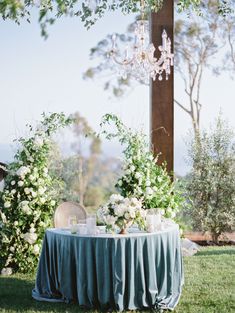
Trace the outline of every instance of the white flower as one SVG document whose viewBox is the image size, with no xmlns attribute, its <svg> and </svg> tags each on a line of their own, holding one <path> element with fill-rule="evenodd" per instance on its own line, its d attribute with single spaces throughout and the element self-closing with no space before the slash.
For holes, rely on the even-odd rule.
<svg viewBox="0 0 235 313">
<path fill-rule="evenodd" d="M 123 196 L 122 196 L 119 194 L 112 194 L 110 197 L 110 202 L 113 203 L 120 202 L 124 199 Z"/>
<path fill-rule="evenodd" d="M 116 216 L 120 217 L 123 216 L 126 209 L 126 206 L 122 204 L 116 206 L 115 207 L 114 211 Z"/>
<path fill-rule="evenodd" d="M 35 255 L 38 255 L 40 250 L 39 246 L 37 245 L 39 244 L 35 244 L 33 247 L 33 251 Z"/>
<path fill-rule="evenodd" d="M 12 189 L 11 191 L 11 195 L 12 193 L 13 195 L 16 193 L 16 189 Z"/>
<path fill-rule="evenodd" d="M 5 209 L 6 208 L 10 208 L 11 207 L 11 203 L 8 201 L 7 200 L 4 204 Z"/>
<path fill-rule="evenodd" d="M 135 178 L 138 179 L 142 178 L 142 177 L 141 173 L 137 172 L 135 174 Z"/>
<path fill-rule="evenodd" d="M 38 191 L 39 195 L 43 195 L 45 193 L 46 189 L 46 188 L 39 187 Z"/>
<path fill-rule="evenodd" d="M 31 227 L 29 232 L 31 233 L 35 233 L 36 229 L 33 227 Z"/>
<path fill-rule="evenodd" d="M 23 237 L 25 241 L 32 245 L 37 239 L 37 234 L 35 233 L 27 233 L 23 234 Z"/>
<path fill-rule="evenodd" d="M 6 217 L 4 213 L 0 211 L 1 217 L 2 220 L 4 224 L 8 221 L 7 220 Z"/>
<path fill-rule="evenodd" d="M 30 172 L 30 169 L 29 168 L 25 166 L 22 166 L 18 169 L 17 174 L 17 175 L 23 178 L 24 176 Z"/>
<path fill-rule="evenodd" d="M 130 167 L 130 171 L 133 172 L 134 172 L 136 168 L 134 167 L 136 166 L 132 165 Z"/>
<path fill-rule="evenodd" d="M 116 222 L 117 218 L 115 216 L 109 215 L 105 217 L 105 220 L 108 225 L 114 226 Z"/>
<path fill-rule="evenodd" d="M 130 175 L 131 174 L 131 170 L 129 169 L 128 168 L 125 172 L 126 175 Z"/>
<path fill-rule="evenodd" d="M 18 226 L 19 222 L 18 224 L 18 221 L 15 221 L 14 224 L 14 226 Z"/>
<path fill-rule="evenodd" d="M 42 204 L 45 204 L 46 200 L 43 196 L 40 200 L 41 205 Z"/>
<path fill-rule="evenodd" d="M 45 223 L 41 221 L 40 220 L 39 225 L 40 227 L 44 227 L 45 225 Z"/>
<path fill-rule="evenodd" d="M 130 215 L 127 211 L 124 216 L 125 218 L 125 219 L 129 220 L 130 219 Z"/>
<path fill-rule="evenodd" d="M 37 135 L 36 137 L 35 135 L 34 144 L 36 147 L 41 147 L 43 145 L 44 141 L 42 137 Z"/>
<path fill-rule="evenodd" d="M 46 168 L 43 169 L 44 174 L 48 174 L 48 169 Z"/>
<path fill-rule="evenodd" d="M 147 180 L 146 183 L 146 187 L 150 187 L 151 185 L 151 181 Z"/>
<path fill-rule="evenodd" d="M 129 212 L 130 218 L 134 219 L 136 216 L 136 212 L 134 211 L 136 211 L 134 207 L 129 207 Z"/>
<path fill-rule="evenodd" d="M 28 204 L 30 203 L 27 201 L 22 201 L 20 204 L 20 205 L 22 212 L 27 213 L 25 214 L 30 215 L 31 214 L 31 210 Z"/>
<path fill-rule="evenodd" d="M 29 179 L 30 181 L 34 181 L 35 180 L 35 176 L 31 174 L 29 177 Z"/>
<path fill-rule="evenodd" d="M 10 248 L 11 253 L 12 252 L 16 251 L 15 250 L 15 249 L 12 245 Z"/>
<path fill-rule="evenodd" d="M 19 187 L 21 187 L 25 184 L 24 183 L 23 181 L 19 181 L 18 184 Z"/>
<path fill-rule="evenodd" d="M 11 185 L 13 186 L 17 183 L 14 181 L 15 180 L 11 181 Z"/>
<path fill-rule="evenodd" d="M 122 186 L 122 180 L 119 180 L 118 183 L 119 186 Z"/>
<path fill-rule="evenodd" d="M 149 187 L 147 187 L 146 190 L 146 195 L 152 195 L 153 193 L 153 189 Z"/>
<path fill-rule="evenodd" d="M 7 268 L 3 268 L 1 272 L 1 275 L 6 276 L 8 276 L 12 274 L 13 273 L 12 268 L 8 267 Z"/>
<path fill-rule="evenodd" d="M 55 200 L 51 200 L 51 205 L 54 206 L 56 205 L 56 201 Z"/>
<path fill-rule="evenodd" d="M 24 192 L 27 196 L 30 192 L 30 189 L 28 188 L 24 188 Z"/>
</svg>

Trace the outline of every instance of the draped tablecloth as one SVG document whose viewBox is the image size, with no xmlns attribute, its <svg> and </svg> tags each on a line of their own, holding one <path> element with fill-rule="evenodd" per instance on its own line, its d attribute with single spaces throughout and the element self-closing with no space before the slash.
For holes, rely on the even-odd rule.
<svg viewBox="0 0 235 313">
<path fill-rule="evenodd" d="M 139 232 L 122 235 L 103 234 L 92 236 L 71 234 L 69 230 L 48 229 L 45 235 L 37 273 L 35 288 L 32 292 L 33 298 L 37 300 L 67 302 L 76 302 L 81 306 L 88 308 L 113 309 L 121 311 L 127 309 L 132 310 L 148 308 L 155 309 L 174 309 L 179 300 L 183 283 L 183 272 L 180 239 L 178 226 L 173 224 L 163 231 L 152 233 Z"/>
</svg>

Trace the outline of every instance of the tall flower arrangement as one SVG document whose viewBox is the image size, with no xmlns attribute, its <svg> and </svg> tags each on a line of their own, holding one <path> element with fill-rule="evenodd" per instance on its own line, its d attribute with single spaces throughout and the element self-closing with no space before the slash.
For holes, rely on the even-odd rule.
<svg viewBox="0 0 235 313">
<path fill-rule="evenodd" d="M 2 272 L 10 273 L 12 270 L 18 270 L 22 272 L 28 272 L 33 270 L 37 263 L 43 236 L 45 229 L 51 225 L 52 216 L 57 203 L 58 196 L 57 191 L 54 187 L 55 179 L 50 174 L 48 170 L 51 144 L 51 137 L 59 128 L 64 127 L 70 123 L 70 119 L 66 118 L 64 114 L 54 113 L 48 116 L 44 114 L 41 122 L 36 129 L 29 125 L 30 135 L 28 138 L 20 138 L 19 141 L 20 146 L 15 156 L 14 160 L 8 167 L 8 174 L 3 192 L 0 198 L 0 257 Z"/>
<path fill-rule="evenodd" d="M 172 182 L 170 175 L 167 173 L 165 165 L 160 166 L 156 164 L 156 159 L 153 155 L 146 137 L 143 133 L 133 131 L 129 128 L 127 128 L 117 116 L 110 114 L 105 114 L 101 123 L 101 133 L 108 139 L 117 138 L 121 144 L 125 146 L 124 152 L 124 159 L 123 174 L 119 179 L 116 186 L 123 197 L 134 197 L 138 199 L 141 199 L 143 208 L 147 209 L 156 208 L 161 208 L 162 213 L 165 217 L 174 219 L 182 201 L 182 198 L 176 187 L 176 182 Z M 113 123 L 116 129 L 115 133 L 106 131 L 106 126 Z"/>
</svg>

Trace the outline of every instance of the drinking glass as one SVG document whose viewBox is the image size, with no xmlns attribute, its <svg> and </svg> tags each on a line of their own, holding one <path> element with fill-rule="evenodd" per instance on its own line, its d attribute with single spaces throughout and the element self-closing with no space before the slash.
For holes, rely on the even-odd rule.
<svg viewBox="0 0 235 313">
<path fill-rule="evenodd" d="M 87 229 L 87 233 L 91 235 L 92 235 L 96 234 L 96 214 L 88 214 L 87 217 L 86 221 Z"/>
<path fill-rule="evenodd" d="M 68 225 L 71 231 L 71 233 L 76 233 L 77 231 L 77 216 L 75 215 L 71 215 L 70 217 L 69 215 L 68 221 Z"/>
<path fill-rule="evenodd" d="M 85 219 L 82 219 L 78 220 L 77 229 L 78 227 L 78 234 L 82 235 L 87 234 L 87 228 L 86 221 Z"/>
</svg>

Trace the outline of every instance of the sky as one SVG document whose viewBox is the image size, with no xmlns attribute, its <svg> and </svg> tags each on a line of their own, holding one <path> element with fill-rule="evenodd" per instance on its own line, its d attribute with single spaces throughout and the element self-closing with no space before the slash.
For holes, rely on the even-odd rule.
<svg viewBox="0 0 235 313">
<path fill-rule="evenodd" d="M 103 114 L 112 112 L 119 115 L 128 126 L 144 130 L 147 134 L 149 130 L 149 91 L 147 87 L 139 86 L 129 95 L 119 101 L 110 98 L 108 94 L 102 89 L 102 84 L 98 81 L 84 81 L 82 75 L 91 64 L 89 57 L 89 49 L 96 45 L 97 41 L 105 37 L 107 33 L 125 32 L 127 25 L 134 20 L 134 15 L 126 16 L 116 12 L 107 15 L 88 31 L 84 27 L 79 19 L 64 18 L 58 21 L 53 26 L 49 26 L 49 38 L 45 41 L 40 35 L 40 29 L 35 17 L 30 25 L 25 21 L 19 26 L 10 21 L 0 21 L 0 161 L 9 161 L 13 154 L 12 145 L 13 139 L 27 134 L 25 124 L 30 123 L 34 124 L 39 120 L 42 112 L 64 112 L 68 114 L 78 111 L 85 117 L 94 129 L 98 130 L 99 123 Z M 221 109 L 230 123 L 234 128 L 235 102 L 235 82 L 226 74 L 216 77 L 207 72 L 204 77 L 202 92 L 202 127 L 207 127 L 218 114 Z M 186 149 L 184 142 L 191 124 L 190 119 L 181 109 L 175 106 L 175 171 L 179 174 L 185 174 L 188 169 L 185 160 Z M 178 99 L 185 100 L 184 89 L 179 77 L 175 75 L 175 94 Z M 120 151 L 119 147 L 106 144 L 105 153 L 115 156 Z M 66 137 L 60 141 L 66 146 Z"/>
</svg>

